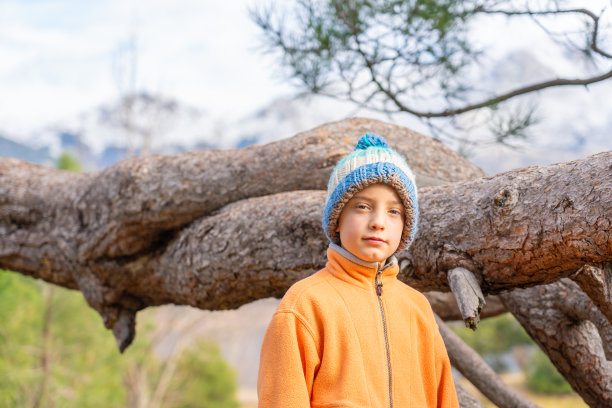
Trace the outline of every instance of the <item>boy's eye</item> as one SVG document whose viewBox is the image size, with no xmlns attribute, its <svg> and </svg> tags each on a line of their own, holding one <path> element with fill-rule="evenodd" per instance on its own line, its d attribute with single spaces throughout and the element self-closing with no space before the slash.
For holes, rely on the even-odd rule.
<svg viewBox="0 0 612 408">
<path fill-rule="evenodd" d="M 358 204 L 357 203 L 356 208 L 360 209 L 364 209 L 364 210 L 368 208 L 366 204 Z"/>
<path fill-rule="evenodd" d="M 391 209 L 389 212 L 393 215 L 399 215 L 401 214 L 400 210 L 395 209 Z"/>
</svg>

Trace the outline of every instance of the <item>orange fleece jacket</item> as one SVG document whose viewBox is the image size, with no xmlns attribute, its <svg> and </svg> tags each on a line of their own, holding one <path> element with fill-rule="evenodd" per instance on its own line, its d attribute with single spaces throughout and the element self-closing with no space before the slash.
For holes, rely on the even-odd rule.
<svg viewBox="0 0 612 408">
<path fill-rule="evenodd" d="M 399 269 L 395 260 L 382 271 L 382 293 L 379 303 L 375 283 L 378 264 L 361 261 L 342 248 L 333 245 L 327 250 L 328 261 L 325 268 L 293 285 L 283 298 L 267 330 L 261 351 L 258 384 L 259 407 L 299 408 L 304 407 L 390 407 L 390 394 L 394 408 L 459 407 L 449 360 L 429 303 L 423 295 L 397 279 Z"/>
</svg>

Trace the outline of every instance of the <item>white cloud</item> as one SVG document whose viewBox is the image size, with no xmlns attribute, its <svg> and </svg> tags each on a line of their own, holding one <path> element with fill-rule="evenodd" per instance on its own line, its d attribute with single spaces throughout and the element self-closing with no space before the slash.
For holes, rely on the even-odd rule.
<svg viewBox="0 0 612 408">
<path fill-rule="evenodd" d="M 248 18 L 247 7 L 252 1 L 219 2 L 188 0 L 78 2 L 68 1 L 24 2 L 5 0 L 0 7 L 0 127 L 5 129 L 37 126 L 55 117 L 60 118 L 75 114 L 118 95 L 112 72 L 112 60 L 119 47 L 133 32 L 137 40 L 138 58 L 137 85 L 150 91 L 163 93 L 215 113 L 235 116 L 245 114 L 289 91 L 288 87 L 275 81 L 270 74 L 272 61 L 254 52 L 257 28 Z"/>
<path fill-rule="evenodd" d="M 276 78 L 276 60 L 257 52 L 259 29 L 249 19 L 246 8 L 269 0 L 235 0 L 222 2 L 195 0 L 109 0 L 94 2 L 77 2 L 69 0 L 51 0 L 31 2 L 1 0 L 0 5 L 0 131 L 18 134 L 52 123 L 68 120 L 95 106 L 112 103 L 119 93 L 112 75 L 112 60 L 118 49 L 134 32 L 138 49 L 138 86 L 152 92 L 157 92 L 199 108 L 219 120 L 229 123 L 295 91 L 286 82 L 282 83 Z M 536 136 L 533 151 L 546 151 L 577 145 L 586 152 L 605 147 L 609 136 L 603 134 L 610 126 L 608 114 L 612 109 L 612 99 L 608 97 L 611 85 L 606 82 L 585 88 L 571 87 L 545 91 L 529 97 L 541 100 L 542 123 L 533 129 Z M 514 24 L 501 17 L 491 25 L 476 24 L 471 27 L 483 46 L 493 52 L 486 63 L 501 64 L 492 72 L 500 74 L 496 79 L 473 75 L 473 83 L 488 84 L 494 79 L 500 89 L 514 89 L 511 77 L 526 79 L 530 82 L 550 76 L 583 76 L 571 59 L 554 47 L 541 46 L 539 41 L 546 41 L 546 35 L 534 25 Z M 427 133 L 428 129 L 407 115 L 397 115 L 393 121 Z M 518 157 L 522 153 L 502 152 L 505 157 Z M 561 133 L 571 135 L 562 140 L 557 137 Z M 537 54 L 523 51 L 537 49 Z M 509 62 L 508 55 L 518 56 Z M 579 142 L 586 135 L 589 140 Z"/>
</svg>

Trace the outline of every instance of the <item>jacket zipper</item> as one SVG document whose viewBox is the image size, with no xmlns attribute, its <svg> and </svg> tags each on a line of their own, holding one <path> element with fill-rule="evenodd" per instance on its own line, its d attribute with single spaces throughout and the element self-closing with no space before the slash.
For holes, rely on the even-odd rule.
<svg viewBox="0 0 612 408">
<path fill-rule="evenodd" d="M 386 321 L 382 301 L 381 297 L 383 292 L 382 272 L 384 268 L 378 268 L 377 273 L 375 279 L 375 287 L 382 318 L 384 336 L 386 352 L 388 373 L 389 396 L 390 404 L 390 408 L 394 407 L 393 406 L 392 395 L 392 378 L 389 347 L 387 335 Z"/>
</svg>

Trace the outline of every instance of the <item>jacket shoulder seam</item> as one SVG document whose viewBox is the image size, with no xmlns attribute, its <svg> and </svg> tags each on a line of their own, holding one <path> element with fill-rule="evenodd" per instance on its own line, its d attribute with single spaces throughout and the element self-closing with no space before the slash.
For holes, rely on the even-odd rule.
<svg viewBox="0 0 612 408">
<path fill-rule="evenodd" d="M 306 318 L 296 311 L 292 309 L 282 309 L 275 312 L 278 314 L 290 314 L 294 316 L 306 330 L 309 334 L 314 343 L 317 350 L 317 354 L 320 356 L 319 344 L 316 336 L 313 329 L 309 323 Z"/>
<path fill-rule="evenodd" d="M 290 310 L 293 311 L 296 304 L 302 296 L 304 292 L 310 290 L 314 287 L 322 284 L 324 281 L 320 279 L 316 279 L 308 282 L 304 282 L 304 280 L 298 282 L 295 284 L 303 287 L 297 288 L 295 285 L 290 288 L 290 292 L 292 289 L 296 292 L 290 297 L 292 297 L 290 305 L 286 306 L 286 310 Z M 317 274 L 309 276 L 311 277 L 305 278 L 308 279 L 313 277 Z"/>
</svg>

